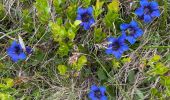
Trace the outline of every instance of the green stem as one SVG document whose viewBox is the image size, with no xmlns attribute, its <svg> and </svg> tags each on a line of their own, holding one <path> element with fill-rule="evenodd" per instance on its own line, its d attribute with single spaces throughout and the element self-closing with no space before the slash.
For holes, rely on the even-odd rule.
<svg viewBox="0 0 170 100">
<path fill-rule="evenodd" d="M 13 31 L 6 33 L 2 36 L 0 38 L 1 39 L 5 37 L 5 36 L 9 36 L 8 35 L 19 31 L 23 29 L 21 28 L 19 29 L 17 29 Z"/>
</svg>

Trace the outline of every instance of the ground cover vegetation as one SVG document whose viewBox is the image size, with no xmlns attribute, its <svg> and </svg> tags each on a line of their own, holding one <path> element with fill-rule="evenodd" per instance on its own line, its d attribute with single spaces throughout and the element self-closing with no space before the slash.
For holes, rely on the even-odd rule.
<svg viewBox="0 0 170 100">
<path fill-rule="evenodd" d="M 0 100 L 169 100 L 170 98 L 170 14 L 170 0 L 0 0 Z"/>
</svg>

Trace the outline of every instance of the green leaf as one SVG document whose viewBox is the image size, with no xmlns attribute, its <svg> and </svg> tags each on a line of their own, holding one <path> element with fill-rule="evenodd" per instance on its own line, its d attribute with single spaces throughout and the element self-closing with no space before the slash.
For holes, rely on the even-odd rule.
<svg viewBox="0 0 170 100">
<path fill-rule="evenodd" d="M 74 22 L 74 26 L 77 27 L 82 21 L 81 20 L 77 20 Z"/>
<path fill-rule="evenodd" d="M 96 4 L 97 5 L 93 6 L 94 10 L 94 18 L 97 19 L 97 18 L 102 12 L 102 7 L 104 3 L 105 2 L 101 2 L 100 0 L 97 0 L 96 3 Z"/>
<path fill-rule="evenodd" d="M 0 100 L 15 100 L 14 97 L 13 97 L 9 94 L 1 93 L 0 91 Z"/>
<path fill-rule="evenodd" d="M 41 23 L 45 24 L 46 22 L 47 24 L 50 17 L 50 8 L 48 4 L 48 1 L 46 0 L 36 0 L 35 6 L 37 10 L 37 15 L 41 22 Z"/>
<path fill-rule="evenodd" d="M 75 34 L 71 28 L 68 30 L 68 37 L 72 42 L 74 39 L 76 34 Z"/>
<path fill-rule="evenodd" d="M 130 71 L 128 76 L 128 80 L 130 84 L 133 84 L 135 79 L 135 71 L 133 70 L 131 71 Z"/>
<path fill-rule="evenodd" d="M 102 42 L 105 37 L 106 39 L 106 33 L 104 33 L 102 32 L 102 28 L 98 28 L 96 29 L 95 27 L 94 35 L 95 39 L 94 39 L 96 43 Z"/>
<path fill-rule="evenodd" d="M 140 100 L 144 100 L 144 96 L 142 92 L 143 91 L 141 91 L 138 89 L 136 89 L 136 93 L 140 99 Z"/>
<path fill-rule="evenodd" d="M 63 75 L 65 75 L 67 71 L 67 67 L 64 65 L 58 65 L 58 69 L 60 74 Z"/>
<path fill-rule="evenodd" d="M 5 81 L 7 86 L 9 87 L 13 87 L 14 85 L 14 80 L 9 78 L 7 78 L 3 80 Z"/>
<path fill-rule="evenodd" d="M 77 65 L 77 69 L 78 71 L 82 69 L 82 67 L 86 64 L 87 60 L 86 56 L 82 55 L 84 56 L 81 56 L 78 60 Z"/>
<path fill-rule="evenodd" d="M 5 16 L 5 10 L 3 4 L 2 5 L 0 1 L 0 20 L 2 20 Z"/>
<path fill-rule="evenodd" d="M 161 57 L 158 55 L 154 55 L 152 59 L 151 58 L 151 62 L 158 62 L 159 61 Z"/>
<path fill-rule="evenodd" d="M 130 63 L 131 62 L 131 58 L 127 57 L 129 58 L 123 58 L 121 61 L 124 63 Z"/>
<path fill-rule="evenodd" d="M 61 44 L 60 42 L 60 46 L 58 50 L 57 51 L 57 55 L 58 53 L 61 57 L 66 56 L 68 55 L 69 49 L 68 45 L 62 42 Z"/>
<path fill-rule="evenodd" d="M 168 67 L 164 66 L 165 65 L 161 63 L 157 63 L 155 66 L 155 68 L 154 68 L 150 71 L 149 72 L 150 75 L 162 75 L 166 73 L 170 70 Z"/>
<path fill-rule="evenodd" d="M 119 15 L 120 14 L 116 13 L 109 11 L 106 15 L 104 19 L 104 21 L 107 27 L 112 27 L 113 26 L 113 22 L 114 22 L 119 19 Z"/>
<path fill-rule="evenodd" d="M 62 42 L 62 40 L 64 40 L 67 36 L 67 31 L 66 31 L 64 26 L 61 26 L 57 23 L 50 23 L 49 25 L 51 28 L 52 36 L 54 39 L 54 41 L 58 42 Z"/>
<path fill-rule="evenodd" d="M 106 73 L 103 71 L 104 70 L 100 68 L 97 72 L 97 75 L 100 80 L 107 80 L 108 76 L 107 78 Z"/>
<path fill-rule="evenodd" d="M 109 11 L 112 11 L 118 13 L 120 8 L 119 7 L 119 0 L 113 0 L 108 6 Z"/>
</svg>

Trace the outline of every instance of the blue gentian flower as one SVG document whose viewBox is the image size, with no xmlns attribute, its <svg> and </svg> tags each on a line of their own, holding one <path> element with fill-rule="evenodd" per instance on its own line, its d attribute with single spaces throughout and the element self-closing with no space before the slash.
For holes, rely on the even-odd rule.
<svg viewBox="0 0 170 100">
<path fill-rule="evenodd" d="M 15 41 L 14 40 L 12 44 L 7 50 L 7 54 L 11 57 L 12 61 L 17 62 L 19 60 L 25 60 L 26 59 L 26 55 L 23 49 L 20 44 Z M 28 47 L 27 45 L 26 49 L 26 53 L 28 53 L 28 54 L 32 53 L 32 51 L 31 47 Z"/>
<path fill-rule="evenodd" d="M 26 59 L 26 54 L 24 53 L 22 48 L 20 44 L 19 44 L 15 41 L 14 41 L 11 46 L 7 49 L 7 53 L 15 63 L 16 62 L 19 60 L 23 60 Z"/>
<path fill-rule="evenodd" d="M 112 54 L 118 59 L 120 59 L 124 51 L 127 51 L 129 48 L 127 44 L 125 42 L 126 36 L 127 35 L 123 34 L 121 36 L 117 38 L 111 37 L 108 38 L 109 45 L 108 46 L 108 47 L 105 52 L 107 53 L 105 54 Z"/>
<path fill-rule="evenodd" d="M 121 29 L 123 34 L 126 34 L 126 40 L 127 40 L 132 44 L 134 44 L 135 43 L 137 38 L 141 36 L 143 34 L 143 30 L 140 28 L 139 27 L 137 22 L 135 21 L 131 21 L 129 24 L 125 23 L 124 23 L 120 25 L 120 29 Z"/>
<path fill-rule="evenodd" d="M 143 19 L 145 23 L 147 23 L 151 22 L 153 18 L 161 16 L 160 15 L 160 11 L 159 10 L 158 3 L 156 1 L 152 1 L 150 2 L 147 0 L 140 0 L 140 2 L 141 8 L 140 6 L 137 10 L 136 8 L 135 14 L 138 15 L 139 18 Z"/>
<path fill-rule="evenodd" d="M 78 8 L 77 12 L 77 16 L 76 20 L 81 20 L 82 21 L 80 25 L 83 26 L 84 30 L 89 30 L 92 24 L 96 22 L 95 21 L 93 17 L 93 8 L 92 7 L 84 8 L 80 8 L 82 7 Z"/>
<path fill-rule="evenodd" d="M 29 54 L 33 53 L 32 52 L 32 48 L 28 46 L 26 48 L 26 52 Z"/>
<path fill-rule="evenodd" d="M 106 88 L 103 86 L 97 87 L 96 85 L 92 85 L 90 91 L 88 95 L 89 99 L 94 100 L 107 100 L 107 96 L 105 95 L 106 91 Z"/>
</svg>

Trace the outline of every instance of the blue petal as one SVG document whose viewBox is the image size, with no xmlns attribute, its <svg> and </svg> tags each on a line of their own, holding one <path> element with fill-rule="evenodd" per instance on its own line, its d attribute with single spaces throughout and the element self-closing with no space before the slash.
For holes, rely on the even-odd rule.
<svg viewBox="0 0 170 100">
<path fill-rule="evenodd" d="M 10 46 L 8 49 L 7 47 L 7 53 L 9 54 L 13 52 L 13 50 Z"/>
<path fill-rule="evenodd" d="M 125 44 L 121 47 L 122 51 L 126 51 L 130 49 L 129 48 L 128 45 Z"/>
<path fill-rule="evenodd" d="M 151 16 L 147 15 L 144 15 L 144 22 L 147 23 L 151 22 L 152 20 Z"/>
<path fill-rule="evenodd" d="M 77 13 L 80 15 L 84 15 L 82 14 L 86 13 L 87 10 L 80 7 L 79 9 L 78 7 Z"/>
<path fill-rule="evenodd" d="M 27 58 L 26 57 L 25 53 L 20 53 L 19 55 L 19 59 L 23 60 Z"/>
<path fill-rule="evenodd" d="M 151 3 L 150 1 L 150 6 L 152 10 L 157 10 L 158 8 L 158 3 L 154 1 L 152 1 Z"/>
<path fill-rule="evenodd" d="M 141 16 L 144 14 L 144 10 L 143 7 L 141 7 L 137 9 L 136 8 L 135 13 L 136 15 Z"/>
<path fill-rule="evenodd" d="M 124 42 L 126 38 L 126 35 L 124 31 L 123 31 L 121 36 L 118 37 L 118 41 L 120 42 Z"/>
<path fill-rule="evenodd" d="M 113 55 L 117 58 L 115 59 L 120 59 L 122 55 L 122 53 L 118 51 L 113 51 Z"/>
<path fill-rule="evenodd" d="M 111 55 L 113 51 L 112 48 L 109 48 L 105 50 L 105 53 L 109 55 L 110 53 Z"/>
<path fill-rule="evenodd" d="M 129 24 L 124 23 L 120 25 L 120 29 L 122 30 L 126 30 L 129 26 Z"/>
<path fill-rule="evenodd" d="M 93 100 L 94 98 L 95 100 L 95 94 L 92 90 L 88 95 L 89 98 Z"/>
<path fill-rule="evenodd" d="M 108 100 L 107 97 L 108 96 L 103 96 L 99 99 L 102 100 Z"/>
<path fill-rule="evenodd" d="M 115 42 L 117 39 L 113 37 L 109 37 L 108 39 L 107 37 L 107 41 L 111 43 Z"/>
<path fill-rule="evenodd" d="M 141 0 L 140 3 L 141 6 L 144 7 L 149 5 L 149 2 L 146 0 Z"/>
<path fill-rule="evenodd" d="M 99 89 L 96 85 L 92 85 L 91 87 L 91 91 L 95 91 Z"/>
<path fill-rule="evenodd" d="M 95 23 L 95 22 L 94 18 L 90 18 L 92 19 L 89 19 L 89 22 L 90 26 Z"/>
<path fill-rule="evenodd" d="M 32 52 L 32 48 L 28 46 L 26 48 L 26 52 L 29 54 L 33 53 Z"/>
<path fill-rule="evenodd" d="M 16 41 L 13 41 L 11 45 L 11 48 L 14 49 L 15 49 L 16 46 L 20 46 L 19 45 Z"/>
<path fill-rule="evenodd" d="M 18 56 L 13 54 L 13 57 L 11 54 L 11 58 L 13 62 L 17 62 L 19 60 Z"/>
<path fill-rule="evenodd" d="M 77 15 L 76 21 L 77 20 L 82 20 L 82 19 L 81 15 Z"/>
<path fill-rule="evenodd" d="M 133 44 L 137 41 L 136 40 L 135 38 L 131 36 L 127 36 L 126 39 L 131 43 L 129 44 Z"/>
<path fill-rule="evenodd" d="M 84 30 L 89 30 L 90 28 L 90 24 L 87 22 L 83 22 L 83 26 Z"/>
<path fill-rule="evenodd" d="M 91 16 L 93 12 L 93 8 L 92 7 L 88 7 L 87 9 L 87 13 L 91 14 Z"/>
<path fill-rule="evenodd" d="M 106 88 L 104 86 L 100 86 L 99 88 L 102 95 L 104 95 L 106 91 Z"/>
<path fill-rule="evenodd" d="M 156 10 L 151 13 L 151 17 L 159 17 L 160 15 L 160 11 L 158 10 Z"/>
<path fill-rule="evenodd" d="M 134 38 L 138 38 L 138 37 L 142 36 L 143 32 L 143 30 L 141 29 L 137 29 L 136 32 L 136 34 L 134 34 Z"/>
<path fill-rule="evenodd" d="M 130 22 L 130 26 L 134 27 L 138 27 L 138 23 L 137 22 L 133 20 L 133 21 Z"/>
</svg>

